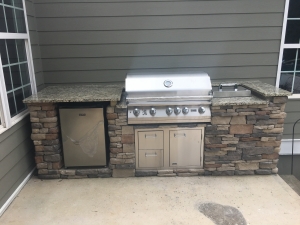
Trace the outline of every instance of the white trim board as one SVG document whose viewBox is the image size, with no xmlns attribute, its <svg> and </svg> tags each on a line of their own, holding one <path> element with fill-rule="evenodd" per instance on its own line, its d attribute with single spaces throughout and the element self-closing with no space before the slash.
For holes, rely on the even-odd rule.
<svg viewBox="0 0 300 225">
<path fill-rule="evenodd" d="M 282 139 L 281 148 L 281 150 L 279 154 L 282 155 L 291 155 L 292 153 L 292 139 Z M 300 139 L 295 139 L 294 142 L 294 155 L 300 155 Z"/>
<path fill-rule="evenodd" d="M 300 99 L 300 94 L 293 94 L 290 96 L 288 96 L 288 99 Z"/>
<path fill-rule="evenodd" d="M 37 167 L 34 167 L 23 181 L 17 188 L 10 197 L 0 209 L 0 217 L 1 217 L 9 206 L 17 196 L 29 180 L 31 177 L 36 168 Z"/>
<path fill-rule="evenodd" d="M 282 69 L 282 65 L 283 53 L 285 49 L 295 49 L 300 49 L 300 42 L 298 43 L 293 43 L 291 44 L 287 43 L 286 45 L 285 40 L 285 39 L 287 28 L 286 30 L 287 26 L 288 20 L 296 20 L 293 18 L 288 18 L 290 0 L 286 0 L 285 2 L 285 6 L 283 20 L 282 32 L 281 37 L 281 41 L 279 55 L 278 65 L 277 70 L 276 87 L 279 87 L 281 75 L 282 72 L 285 72 L 280 70 Z M 300 94 L 296 93 L 288 97 L 290 99 L 300 99 Z M 290 72 L 294 73 L 292 86 L 294 87 L 294 82 L 296 71 L 296 63 L 293 71 Z M 297 21 L 300 18 L 296 18 Z M 296 62 L 298 57 L 296 57 Z M 297 54 L 298 54 L 298 50 L 297 50 Z"/>
</svg>

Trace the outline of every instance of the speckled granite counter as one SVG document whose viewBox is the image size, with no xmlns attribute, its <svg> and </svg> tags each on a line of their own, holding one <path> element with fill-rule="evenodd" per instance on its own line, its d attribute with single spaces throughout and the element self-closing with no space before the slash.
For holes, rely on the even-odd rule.
<svg viewBox="0 0 300 225">
<path fill-rule="evenodd" d="M 252 96 L 250 97 L 242 97 L 220 98 L 213 98 L 212 102 L 212 106 L 216 106 L 237 105 L 261 105 L 268 104 L 269 102 L 269 98 L 272 97 L 284 97 L 289 96 L 292 94 L 291 93 L 282 89 L 273 86 L 269 84 L 263 83 L 257 80 L 255 81 L 237 81 L 229 82 L 231 81 L 224 82 L 212 82 L 212 86 L 218 86 L 222 83 L 222 84 L 231 83 L 236 83 L 252 91 Z M 259 95 L 259 97 L 253 96 L 255 95 Z"/>
<path fill-rule="evenodd" d="M 109 83 L 105 84 L 85 85 L 68 85 L 50 86 L 37 93 L 37 94 L 25 99 L 23 102 L 28 104 L 37 103 L 48 103 L 71 102 L 89 102 L 112 101 L 120 101 L 122 92 L 124 88 L 124 83 Z"/>
<path fill-rule="evenodd" d="M 291 93 L 285 90 L 281 89 L 269 84 L 265 83 L 262 82 L 258 80 L 253 80 L 255 81 L 235 81 L 217 82 L 212 82 L 212 86 L 218 86 L 222 83 L 237 83 L 237 84 L 249 89 L 250 90 L 257 93 L 258 94 L 262 95 L 264 97 L 271 97 L 290 96 L 291 94 Z"/>
<path fill-rule="evenodd" d="M 25 99 L 24 102 L 28 104 L 33 103 L 48 103 L 71 102 L 87 102 L 110 101 L 120 101 L 121 104 L 117 104 L 121 108 L 127 108 L 124 98 L 123 96 L 123 102 L 121 99 L 122 92 L 124 88 L 124 82 L 120 83 L 109 83 L 105 84 L 85 85 L 68 85 L 50 86 L 37 93 L 37 94 Z M 233 82 L 251 90 L 253 94 L 257 94 L 266 99 L 262 99 L 254 96 L 250 97 L 220 98 L 214 98 L 212 101 L 212 106 L 237 105 L 251 105 L 258 104 L 256 105 L 268 104 L 268 99 L 266 98 L 273 97 L 288 96 L 292 94 L 287 91 L 275 87 L 269 84 L 263 83 L 259 81 L 235 81 Z M 226 82 L 213 82 L 211 86 L 217 86 L 221 83 L 233 83 L 228 81 Z"/>
<path fill-rule="evenodd" d="M 240 97 L 222 98 L 213 98 L 212 101 L 212 106 L 218 106 L 235 105 L 263 105 L 268 104 L 269 101 L 268 100 L 264 100 L 254 96 L 250 96 L 252 97 Z"/>
<path fill-rule="evenodd" d="M 241 82 L 241 85 L 265 97 L 279 97 L 290 96 L 291 94 L 291 93 L 285 90 L 281 89 L 269 84 L 263 83 L 259 81 L 248 81 L 246 82 Z"/>
</svg>

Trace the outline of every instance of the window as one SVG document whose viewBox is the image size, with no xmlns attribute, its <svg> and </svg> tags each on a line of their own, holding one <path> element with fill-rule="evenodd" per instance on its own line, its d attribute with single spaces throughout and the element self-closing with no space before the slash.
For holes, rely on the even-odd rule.
<svg viewBox="0 0 300 225">
<path fill-rule="evenodd" d="M 25 5 L 23 0 L 0 0 L 0 78 L 0 132 L 10 127 L 24 117 L 28 112 L 26 105 L 21 101 L 25 98 L 29 97 L 32 93 L 36 93 L 36 89 L 34 77 L 34 71 L 32 61 L 28 28 L 26 14 Z"/>
<path fill-rule="evenodd" d="M 300 98 L 300 9 L 300 0 L 287 0 L 286 2 L 284 18 L 282 35 L 279 62 L 277 78 L 276 86 L 289 91 L 293 93 L 293 97 Z"/>
</svg>

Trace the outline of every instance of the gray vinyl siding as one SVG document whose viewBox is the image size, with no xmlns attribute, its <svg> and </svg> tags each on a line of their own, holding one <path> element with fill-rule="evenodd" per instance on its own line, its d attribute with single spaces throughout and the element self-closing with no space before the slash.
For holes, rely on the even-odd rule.
<svg viewBox="0 0 300 225">
<path fill-rule="evenodd" d="M 30 137 L 31 133 L 31 126 L 29 116 L 26 117 L 9 129 L 0 135 L 0 204 L 0 208 L 2 207 L 16 189 L 22 182 L 34 167 L 35 166 L 34 157 L 34 148 L 33 143 Z M 40 89 L 44 87 L 44 80 L 41 59 L 38 34 L 35 22 L 34 6 L 32 1 L 25 1 L 29 28 L 30 37 L 32 48 L 32 52 L 37 88 Z"/>
<path fill-rule="evenodd" d="M 110 82 L 119 81 L 124 81 L 126 74 L 130 71 L 167 72 L 185 70 L 203 70 L 211 76 L 212 80 L 241 79 L 257 79 L 271 84 L 275 84 L 284 8 L 284 0 L 275 0 L 189 1 L 151 1 L 133 0 L 129 1 L 121 0 L 77 1 L 71 0 L 65 1 L 35 0 L 35 8 L 45 84 Z"/>
<path fill-rule="evenodd" d="M 295 100 L 289 99 L 288 104 L 287 102 L 286 108 L 287 116 L 285 120 L 284 131 L 283 139 L 292 139 L 293 127 L 294 123 L 299 119 L 300 119 L 300 100 Z M 295 129 L 295 139 L 300 139 L 300 121 L 296 124 Z"/>
<path fill-rule="evenodd" d="M 27 117 L 0 135 L 0 191 L 0 208 L 4 204 L 15 190 L 34 167 L 34 151 L 33 144 L 30 138 L 31 130 L 29 115 Z"/>
<path fill-rule="evenodd" d="M 44 86 L 44 77 L 43 72 L 41 55 L 40 51 L 39 40 L 38 32 L 36 22 L 35 11 L 35 7 L 33 1 L 29 0 L 25 0 L 27 16 L 29 30 L 30 40 L 34 66 L 37 89 L 40 90 L 45 87 Z"/>
<path fill-rule="evenodd" d="M 279 171 L 278 171 L 280 175 L 287 175 L 291 174 L 291 168 L 292 156 L 288 155 L 280 155 L 279 157 L 279 161 L 277 166 L 278 166 Z M 300 156 L 298 155 L 294 155 L 293 170 L 293 174 L 299 181 L 300 179 Z"/>
</svg>

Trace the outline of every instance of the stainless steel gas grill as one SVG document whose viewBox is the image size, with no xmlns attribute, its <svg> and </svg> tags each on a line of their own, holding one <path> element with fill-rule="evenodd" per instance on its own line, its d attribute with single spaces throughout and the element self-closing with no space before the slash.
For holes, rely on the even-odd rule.
<svg viewBox="0 0 300 225">
<path fill-rule="evenodd" d="M 178 123 L 186 123 L 211 122 L 211 113 L 210 108 L 212 96 L 212 88 L 210 78 L 205 72 L 188 72 L 188 73 L 150 74 L 127 74 L 126 82 L 125 86 L 127 95 L 126 99 L 128 106 L 128 124 L 145 124 Z"/>
</svg>

